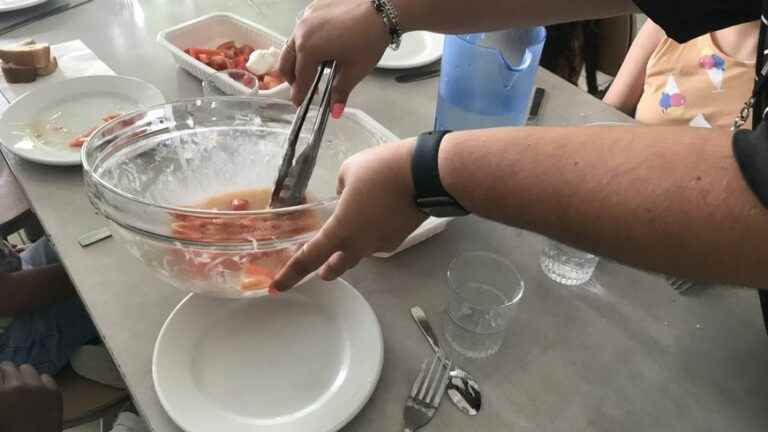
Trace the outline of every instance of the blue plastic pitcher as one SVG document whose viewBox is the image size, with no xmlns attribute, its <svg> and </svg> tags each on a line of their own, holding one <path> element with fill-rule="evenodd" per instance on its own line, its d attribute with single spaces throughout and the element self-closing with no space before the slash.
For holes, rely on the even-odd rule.
<svg viewBox="0 0 768 432">
<path fill-rule="evenodd" d="M 512 29 L 496 32 L 455 35 L 446 36 L 443 54 L 435 122 L 435 129 L 459 130 L 522 125 L 527 118 L 527 111 L 541 54 L 546 37 L 546 30 L 542 27 Z"/>
</svg>

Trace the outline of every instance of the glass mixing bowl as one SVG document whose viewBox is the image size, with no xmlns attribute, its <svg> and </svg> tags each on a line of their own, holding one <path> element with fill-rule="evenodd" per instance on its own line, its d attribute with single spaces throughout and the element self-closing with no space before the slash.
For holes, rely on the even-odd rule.
<svg viewBox="0 0 768 432">
<path fill-rule="evenodd" d="M 289 102 L 266 98 L 234 98 L 225 97 L 188 100 L 156 106 L 122 116 L 98 129 L 83 148 L 82 156 L 87 193 L 92 204 L 107 220 L 112 232 L 129 250 L 162 278 L 180 289 L 213 296 L 236 298 L 263 295 L 275 274 L 300 247 L 315 235 L 334 210 L 336 203 L 336 177 L 340 166 L 346 158 L 366 147 L 394 139 L 391 133 L 361 112 L 349 109 L 341 119 L 329 122 L 313 176 L 308 187 L 306 204 L 276 210 L 251 208 L 240 210 L 231 200 L 256 189 L 268 195 L 282 159 L 286 137 L 296 110 Z M 226 194 L 217 204 L 200 205 L 207 200 Z M 309 137 L 303 134 L 297 152 L 301 151 Z M 313 124 L 316 112 L 311 112 L 306 125 Z"/>
</svg>

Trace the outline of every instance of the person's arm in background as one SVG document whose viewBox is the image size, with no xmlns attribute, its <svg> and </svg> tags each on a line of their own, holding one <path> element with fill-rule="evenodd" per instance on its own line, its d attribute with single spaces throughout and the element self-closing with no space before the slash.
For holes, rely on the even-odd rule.
<svg viewBox="0 0 768 432">
<path fill-rule="evenodd" d="M 506 29 L 515 26 L 532 26 L 610 17 L 637 12 L 634 2 L 629 0 L 584 0 L 577 2 L 565 0 L 513 0 L 509 1 L 487 0 L 476 0 L 471 3 L 460 0 L 391 0 L 393 5 L 400 11 L 401 25 L 404 31 L 423 30 L 453 34 Z"/>
<path fill-rule="evenodd" d="M 77 294 L 66 272 L 61 264 L 54 264 L 27 270 L 9 273 L 0 273 L 0 315 L 12 315 L 33 310 L 42 307 L 57 303 Z"/>
<path fill-rule="evenodd" d="M 298 106 L 303 100 L 321 62 L 334 58 L 339 70 L 333 89 L 334 117 L 338 116 L 353 88 L 374 68 L 390 41 L 387 28 L 368 0 L 316 0 L 307 6 L 281 56 L 279 68 L 280 72 L 292 86 L 292 101 Z M 515 26 L 541 25 L 614 16 L 637 11 L 631 0 L 475 0 L 468 4 L 465 0 L 390 0 L 399 12 L 400 22 L 403 31 L 424 30 L 446 33 L 463 33 L 503 29 Z"/>
<path fill-rule="evenodd" d="M 731 151 L 731 131 L 718 129 L 621 127 L 555 128 L 523 127 L 456 132 L 445 136 L 439 155 L 439 173 L 445 188 L 469 211 L 487 219 L 537 232 L 578 247 L 640 268 L 700 280 L 707 280 L 759 287 L 768 285 L 768 213 L 746 184 Z M 322 279 L 333 279 L 374 252 L 393 249 L 426 218 L 415 206 L 410 168 L 414 139 L 372 148 L 352 157 L 343 165 L 339 179 L 340 201 L 336 211 L 317 236 L 296 255 L 276 278 L 272 288 L 285 290 L 319 267 Z"/>
<path fill-rule="evenodd" d="M 18 367 L 9 362 L 2 362 L 0 366 L 0 431 L 7 432 L 61 432 L 63 411 L 62 396 L 54 380 L 48 375 L 40 375 L 31 365 L 22 365 Z"/>
<path fill-rule="evenodd" d="M 663 30 L 649 19 L 643 26 L 634 40 L 616 76 L 604 97 L 602 101 L 614 107 L 633 117 L 643 91 L 646 69 L 649 59 L 665 35 Z"/>
</svg>

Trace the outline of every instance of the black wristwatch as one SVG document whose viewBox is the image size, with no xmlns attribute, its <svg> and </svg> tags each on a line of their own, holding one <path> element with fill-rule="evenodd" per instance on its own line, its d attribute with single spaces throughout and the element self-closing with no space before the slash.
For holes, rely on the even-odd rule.
<svg viewBox="0 0 768 432">
<path fill-rule="evenodd" d="M 444 188 L 439 175 L 438 162 L 438 151 L 443 137 L 451 131 L 441 130 L 423 133 L 418 136 L 412 159 L 412 176 L 414 185 L 416 206 L 426 214 L 436 217 L 450 217 L 463 216 L 468 214 L 467 210 L 458 203 Z"/>
</svg>

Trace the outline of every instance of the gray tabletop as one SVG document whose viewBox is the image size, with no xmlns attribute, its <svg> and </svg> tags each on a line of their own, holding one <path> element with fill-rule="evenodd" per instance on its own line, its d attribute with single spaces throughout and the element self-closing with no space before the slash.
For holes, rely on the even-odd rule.
<svg viewBox="0 0 768 432">
<path fill-rule="evenodd" d="M 603 260 L 598 268 L 595 283 L 573 289 L 551 283 L 537 267 L 541 239 L 535 235 L 470 217 L 452 222 L 443 234 L 389 259 L 370 259 L 348 274 L 347 279 L 365 296 L 379 316 L 385 340 L 385 362 L 379 385 L 366 407 L 344 430 L 377 431 L 400 429 L 402 402 L 418 366 L 430 351 L 409 317 L 409 306 L 419 303 L 441 331 L 445 304 L 445 271 L 450 259 L 463 251 L 490 250 L 510 257 L 527 281 L 527 292 L 499 354 L 483 361 L 466 361 L 464 365 L 482 379 L 485 409 L 476 419 L 463 416 L 446 404 L 425 431 L 483 430 L 550 431 L 598 430 L 763 431 L 768 427 L 768 344 L 754 290 L 713 287 L 680 297 L 661 278 Z M 160 406 L 151 378 L 151 353 L 161 325 L 183 294 L 155 277 L 112 238 L 84 250 L 77 245 L 78 236 L 105 225 L 86 201 L 80 169 L 44 167 L 5 154 L 21 182 L 122 373 L 141 412 L 156 432 L 178 430 Z M 181 0 L 172 2 L 123 0 L 97 0 L 87 5 L 8 34 L 13 38 L 31 37 L 54 44 L 80 38 L 117 73 L 141 78 L 159 87 L 168 100 L 199 95 L 200 83 L 174 65 L 170 56 L 154 42 L 157 31 L 213 11 L 231 11 L 287 35 L 303 2 L 286 0 L 228 1 Z M 396 85 L 392 73 L 376 73 L 363 82 L 351 99 L 351 105 L 362 109 L 401 136 L 413 135 L 432 126 L 437 80 Z M 548 73 L 540 71 L 536 82 L 549 92 L 542 111 L 542 124 L 578 124 L 600 121 L 625 121 L 626 117 Z"/>
</svg>

